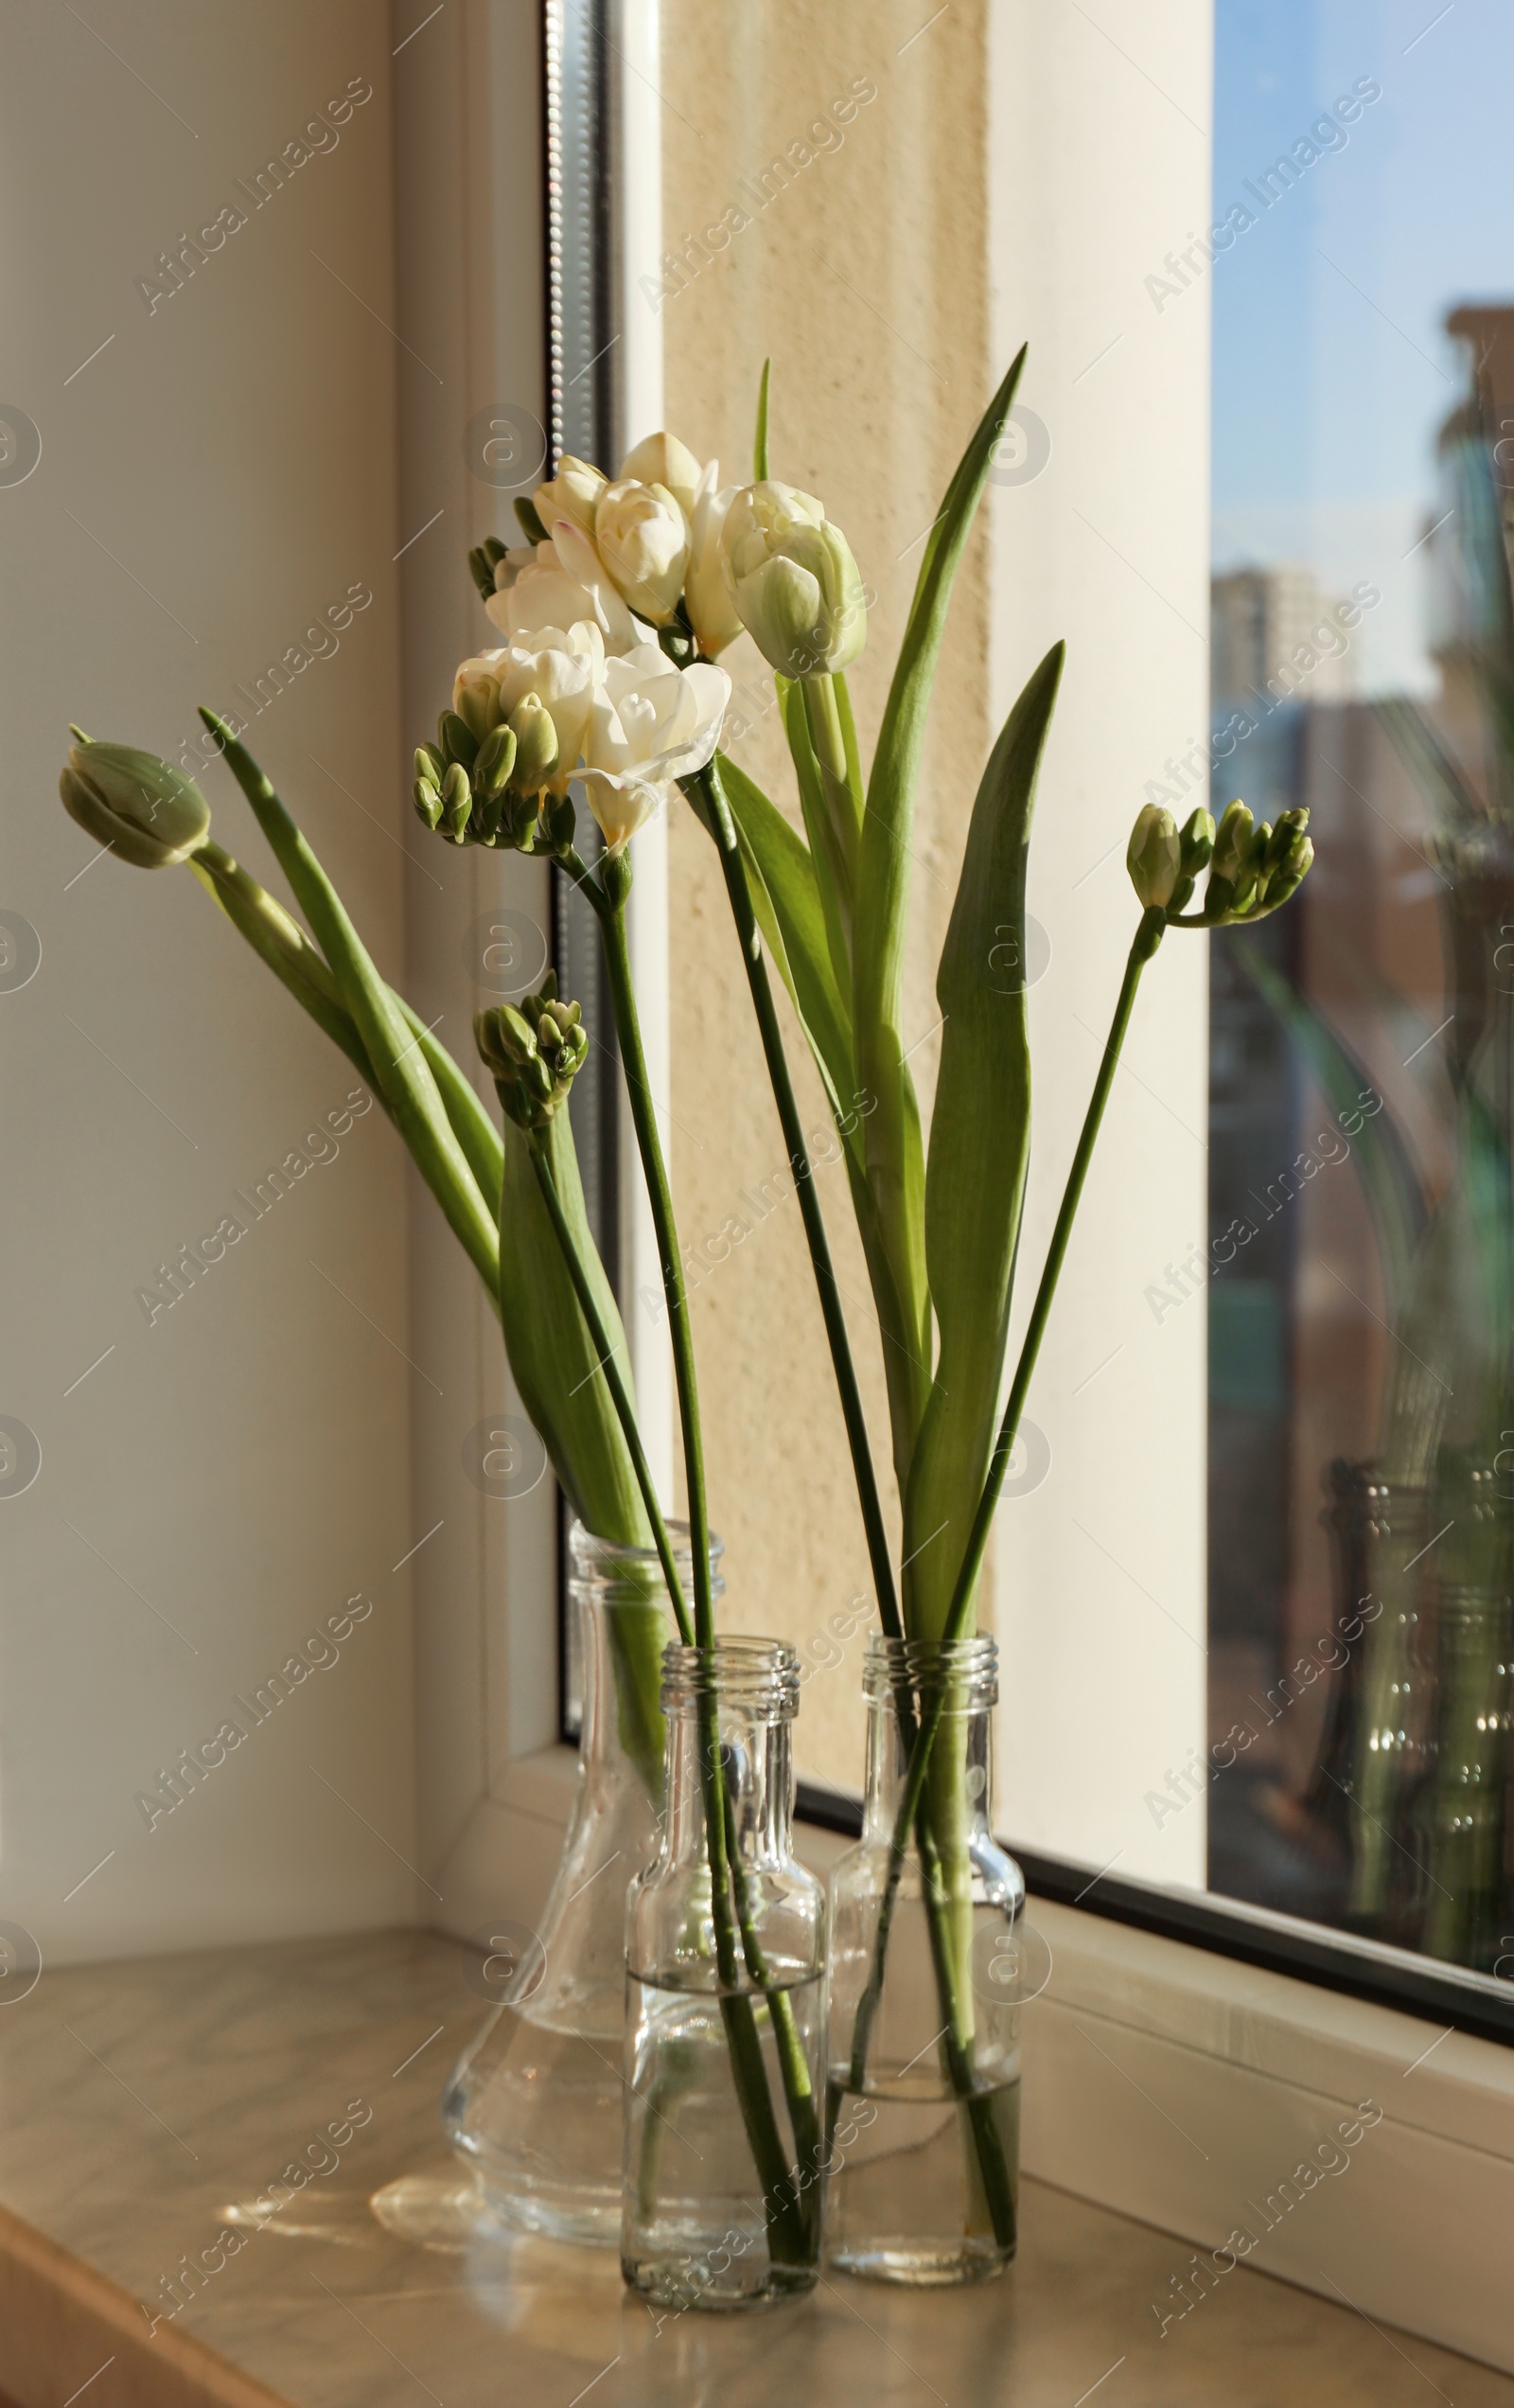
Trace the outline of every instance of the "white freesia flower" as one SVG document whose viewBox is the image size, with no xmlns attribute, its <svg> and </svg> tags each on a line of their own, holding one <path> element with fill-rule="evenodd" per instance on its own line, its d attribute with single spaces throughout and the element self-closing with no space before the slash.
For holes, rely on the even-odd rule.
<svg viewBox="0 0 1514 2408">
<path fill-rule="evenodd" d="M 555 792 L 564 792 L 578 765 L 598 691 L 606 676 L 607 664 L 601 632 L 592 622 L 579 622 L 566 629 L 549 627 L 536 630 L 524 644 L 507 646 L 463 662 L 454 682 L 454 708 L 480 735 L 508 718 L 527 696 L 535 696 L 551 716 L 557 737 L 557 766 L 549 783 Z"/>
<path fill-rule="evenodd" d="M 549 531 L 559 518 L 567 518 L 591 537 L 596 505 L 608 481 L 602 469 L 572 455 L 564 455 L 558 463 L 555 479 L 537 488 L 532 500 L 543 527 Z"/>
<path fill-rule="evenodd" d="M 812 496 L 775 481 L 765 480 L 740 490 L 728 509 L 721 548 L 726 577 L 737 611 L 773 668 L 791 679 L 842 670 L 859 655 L 866 637 L 866 610 L 860 577 L 845 536 L 827 521 L 822 505 Z"/>
<path fill-rule="evenodd" d="M 583 749 L 582 776 L 591 809 L 611 852 L 618 852 L 662 801 L 672 781 L 704 768 L 713 754 L 731 685 L 726 671 L 704 662 L 680 670 L 650 643 L 625 656 L 608 659 L 592 701 Z"/>
<path fill-rule="evenodd" d="M 722 557 L 722 537 L 727 514 L 738 489 L 734 487 L 719 487 L 719 461 L 711 461 L 702 472 L 693 502 L 691 556 L 685 575 L 684 594 L 686 610 L 702 652 L 712 658 L 729 646 L 743 631 L 743 623 L 727 586 Z"/>
<path fill-rule="evenodd" d="M 655 625 L 665 625 L 672 619 L 681 593 L 690 553 L 690 527 L 682 505 L 665 486 L 626 480 L 607 487 L 599 498 L 594 520 L 594 545 L 605 569 L 632 612 Z"/>
<path fill-rule="evenodd" d="M 692 517 L 695 494 L 700 481 L 700 465 L 681 440 L 662 431 L 644 438 L 628 452 L 621 468 L 621 479 L 648 485 L 659 484 L 676 496 L 687 516 Z"/>
<path fill-rule="evenodd" d="M 496 592 L 484 604 L 491 620 L 510 641 L 534 641 L 537 630 L 590 625 L 596 627 L 608 652 L 626 652 L 643 638 L 588 536 L 571 519 L 559 518 L 550 526 L 550 540 L 535 546 L 507 550 L 495 568 Z"/>
</svg>

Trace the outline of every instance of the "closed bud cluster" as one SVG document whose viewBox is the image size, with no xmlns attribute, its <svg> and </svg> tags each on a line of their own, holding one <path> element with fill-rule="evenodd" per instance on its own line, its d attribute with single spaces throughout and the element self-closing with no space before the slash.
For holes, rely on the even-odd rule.
<svg viewBox="0 0 1514 2408">
<path fill-rule="evenodd" d="M 1196 812 L 1183 832 L 1181 842 L 1184 873 L 1168 907 L 1170 921 L 1184 926 L 1215 927 L 1255 922 L 1281 906 L 1298 889 L 1313 859 L 1313 847 L 1307 834 L 1309 811 L 1301 807 L 1282 811 L 1276 825 L 1255 823 L 1247 806 L 1236 800 L 1227 806 L 1216 828 L 1206 813 Z M 1188 920 L 1176 919 L 1193 891 L 1189 863 L 1201 868 L 1200 851 L 1206 852 L 1210 871 L 1201 912 Z"/>
<path fill-rule="evenodd" d="M 425 824 L 455 843 L 531 852 L 537 848 L 544 788 L 557 764 L 557 740 L 553 719 L 535 694 L 525 696 L 508 718 L 479 731 L 479 721 L 487 719 L 469 689 L 459 693 L 465 711 L 444 711 L 438 724 L 438 743 L 418 748 L 414 755 L 414 806 Z"/>
<path fill-rule="evenodd" d="M 577 1003 L 558 1000 L 555 974 L 549 973 L 539 992 L 522 998 L 519 1005 L 502 1004 L 475 1015 L 475 1036 L 481 1056 L 493 1076 L 504 1113 L 519 1127 L 529 1131 L 543 1127 L 565 1104 L 574 1076 L 586 1058 L 589 1044 Z"/>
</svg>

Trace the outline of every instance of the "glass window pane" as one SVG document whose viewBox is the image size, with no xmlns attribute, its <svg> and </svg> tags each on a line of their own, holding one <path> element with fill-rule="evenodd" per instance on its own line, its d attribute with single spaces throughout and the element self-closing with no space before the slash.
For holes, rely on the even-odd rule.
<svg viewBox="0 0 1514 2408">
<path fill-rule="evenodd" d="M 1514 18 L 1488 0 L 1435 12 L 1435 0 L 1218 0 L 1214 180 L 1212 703 L 1215 808 L 1241 792 L 1260 817 L 1306 804 L 1318 863 L 1297 905 L 1255 935 L 1211 947 L 1210 1247 L 1206 1266 L 1209 1314 L 1210 1886 L 1216 1890 L 1489 1972 L 1512 1929 L 1510 1801 L 1510 1148 L 1514 1131 L 1514 676 L 1507 552 L 1514 478 L 1514 222 L 1506 194 L 1506 97 L 1514 78 Z"/>
</svg>

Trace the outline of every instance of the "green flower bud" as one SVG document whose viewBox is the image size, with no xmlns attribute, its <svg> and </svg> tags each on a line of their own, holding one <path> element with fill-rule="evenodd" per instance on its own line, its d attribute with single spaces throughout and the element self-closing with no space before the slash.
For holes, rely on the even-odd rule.
<svg viewBox="0 0 1514 2408">
<path fill-rule="evenodd" d="M 1250 843 L 1253 824 L 1252 813 L 1243 803 L 1238 800 L 1229 804 L 1222 816 L 1214 840 L 1211 870 L 1215 876 L 1233 883 L 1237 877 Z"/>
<path fill-rule="evenodd" d="M 571 795 L 555 796 L 549 793 L 541 799 L 540 838 L 547 851 L 555 855 L 565 851 L 572 844 L 576 829 L 576 810 Z"/>
<path fill-rule="evenodd" d="M 507 789 L 499 800 L 499 832 L 494 841 L 502 848 L 531 853 L 535 848 L 541 797 L 537 794 L 520 795 Z"/>
<path fill-rule="evenodd" d="M 1206 809 L 1199 808 L 1192 813 L 1180 833 L 1181 870 L 1184 877 L 1190 884 L 1208 864 L 1213 853 L 1216 836 L 1215 823 Z"/>
<path fill-rule="evenodd" d="M 195 783 L 157 756 L 128 747 L 90 741 L 75 730 L 77 737 L 60 779 L 60 793 L 66 810 L 100 845 L 109 845 L 120 859 L 136 866 L 154 868 L 175 865 L 186 859 L 204 842 L 210 828 L 210 810 Z"/>
<path fill-rule="evenodd" d="M 442 807 L 440 821 L 443 832 L 458 844 L 466 841 L 472 806 L 471 785 L 467 771 L 461 763 L 453 761 L 446 770 L 441 792 Z"/>
<path fill-rule="evenodd" d="M 548 532 L 533 501 L 525 496 L 516 497 L 514 505 L 519 526 L 528 543 L 535 545 L 549 540 Z M 505 547 L 501 547 L 501 558 Z"/>
<path fill-rule="evenodd" d="M 503 557 L 506 547 L 499 538 L 490 536 L 482 545 L 469 550 L 468 566 L 482 599 L 487 603 L 495 592 L 495 565 Z"/>
<path fill-rule="evenodd" d="M 1253 829 L 1236 877 L 1232 911 L 1244 912 L 1260 900 L 1260 888 L 1268 846 L 1273 833 L 1270 823 L 1261 821 Z"/>
<path fill-rule="evenodd" d="M 516 707 L 508 722 L 516 746 L 511 784 L 521 794 L 540 793 L 555 770 L 558 761 L 558 739 L 552 715 L 535 692 L 526 694 Z"/>
<path fill-rule="evenodd" d="M 1310 814 L 1307 808 L 1296 807 L 1288 809 L 1281 813 L 1267 845 L 1263 866 L 1270 881 L 1289 858 L 1294 845 L 1303 838 L 1308 826 Z"/>
<path fill-rule="evenodd" d="M 523 998 L 519 1006 L 503 1004 L 476 1014 L 474 1025 L 479 1053 L 494 1078 L 503 1110 L 516 1124 L 527 1130 L 542 1127 L 565 1104 L 573 1078 L 588 1054 L 588 1039 L 576 1002 L 563 1002 L 557 999 L 555 974 L 549 973 L 539 992 Z"/>
<path fill-rule="evenodd" d="M 440 716 L 438 723 L 440 750 L 444 761 L 449 764 L 460 763 L 470 772 L 478 753 L 480 737 L 455 711 L 446 710 Z"/>
<path fill-rule="evenodd" d="M 512 728 L 502 724 L 491 731 L 481 745 L 473 769 L 473 784 L 476 791 L 486 797 L 495 797 L 502 792 L 510 777 L 517 754 L 517 739 Z"/>
<path fill-rule="evenodd" d="M 1275 910 L 1290 898 L 1306 876 L 1314 858 L 1314 850 L 1311 840 L 1306 836 L 1295 836 L 1287 855 L 1270 880 L 1267 892 L 1267 911 Z"/>
<path fill-rule="evenodd" d="M 1147 804 L 1138 814 L 1127 849 L 1127 866 L 1137 898 L 1145 908 L 1169 906 L 1178 882 L 1181 869 L 1181 851 L 1176 823 L 1170 810 Z"/>
<path fill-rule="evenodd" d="M 418 815 L 429 829 L 435 830 L 442 811 L 442 795 L 440 788 L 428 780 L 417 776 L 413 788 L 414 806 Z"/>
<path fill-rule="evenodd" d="M 417 748 L 413 757 L 415 778 L 439 787 L 447 765 L 438 749 L 429 744 Z"/>
</svg>

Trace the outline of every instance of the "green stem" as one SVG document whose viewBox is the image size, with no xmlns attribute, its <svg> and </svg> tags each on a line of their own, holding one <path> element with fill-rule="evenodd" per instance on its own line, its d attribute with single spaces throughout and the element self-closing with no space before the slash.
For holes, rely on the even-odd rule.
<svg viewBox="0 0 1514 2408">
<path fill-rule="evenodd" d="M 733 1872 L 738 1922 L 748 1974 L 762 1989 L 768 2008 L 794 2141 L 796 2168 L 807 2174 L 806 2188 L 812 2186 L 818 2171 L 820 2151 L 820 2127 L 810 2075 L 788 1992 L 771 1980 L 756 1930 L 748 1875 L 740 1859 L 733 1804 L 727 1790 L 725 1804 L 728 1852 Z"/>
<path fill-rule="evenodd" d="M 793 2193 L 766 2078 L 752 2000 L 740 1992 L 727 1836 L 727 1800 L 713 1678 L 714 1637 L 708 1513 L 696 1380 L 686 1294 L 668 1176 L 657 1126 L 631 972 L 624 912 L 631 874 L 625 857 L 607 859 L 600 879 L 593 877 L 575 852 L 567 847 L 562 862 L 598 915 L 629 1103 L 648 1193 L 667 1301 L 684 1448 L 695 1585 L 694 1641 L 712 1668 L 699 1701 L 701 1779 L 721 2008 L 738 2103 L 767 2209 L 770 2255 L 791 2264 L 810 2263 L 814 2250 Z"/>
<path fill-rule="evenodd" d="M 713 1606 L 710 1557 L 710 1534 L 697 1386 L 685 1285 L 668 1176 L 657 1124 L 630 967 L 624 903 L 629 884 L 628 863 L 620 869 L 616 899 L 579 863 L 575 876 L 599 915 L 612 1002 L 633 1124 L 647 1186 L 667 1304 L 683 1443 L 693 1560 L 695 1643 L 707 1649 L 713 1645 Z"/>
<path fill-rule="evenodd" d="M 966 1621 L 995 1512 L 1013 1447 L 1026 1397 L 1133 1010 L 1141 972 L 1155 951 L 1166 925 L 1164 912 L 1154 905 L 1147 910 L 1132 945 L 1104 1054 L 1084 1119 L 984 1486 L 942 1633 L 943 1646 L 959 1638 Z M 871 2025 L 882 1990 L 893 1911 L 911 1829 L 922 1841 L 928 1836 L 923 1805 L 932 1749 L 946 1708 L 947 1686 L 940 1683 L 922 1716 L 910 1751 L 889 1845 L 889 1859 L 869 1977 L 854 2025 L 850 2086 L 861 2089 Z M 957 1992 L 945 1930 L 931 1917 L 932 1940 L 943 2001 Z M 927 1913 L 934 1885 L 926 1868 Z M 949 2028 L 959 2034 L 960 2025 L 951 2017 Z"/>
<path fill-rule="evenodd" d="M 837 984 L 843 994 L 850 991 L 853 920 L 861 822 L 861 808 L 850 783 L 847 747 L 832 677 L 802 678 L 786 687 L 779 682 L 785 726 L 805 808 L 806 826 L 817 863 L 823 873 L 819 884 Z M 818 798 L 806 771 L 811 768 L 819 784 Z M 801 706 L 802 725 L 797 720 L 792 707 L 796 699 Z"/>
<path fill-rule="evenodd" d="M 694 1634 L 669 1533 L 664 1521 L 641 1437 L 635 1410 L 617 1362 L 614 1350 L 559 1198 L 540 1132 L 528 1132 L 527 1142 L 537 1181 L 557 1238 L 624 1433 L 648 1516 L 681 1639 L 686 1644 L 694 1644 Z"/>
<path fill-rule="evenodd" d="M 836 1280 L 820 1202 L 807 1149 L 734 822 L 713 762 L 698 777 L 708 807 L 737 932 L 768 1072 L 792 1170 L 846 1428 L 881 1621 L 887 1636 L 900 1638 L 902 1630 L 880 1496 L 839 1289 Z"/>
<path fill-rule="evenodd" d="M 903 1636 L 879 1495 L 850 1346 L 819 1206 L 731 814 L 713 763 L 699 778 L 731 899 L 771 1082 L 795 1177 L 851 1448 L 883 1627 L 890 1638 Z M 925 1875 L 926 1905 L 943 2009 L 954 2035 L 964 2020 L 950 1971 L 952 1962 L 939 1856 L 922 1811 L 918 1841 Z M 1012 2238 L 1012 2204 L 1000 2137 L 990 2118 L 985 2128 L 970 2107 L 985 2190 L 1000 2239 Z M 854 2043 L 854 2066 L 860 2086 L 868 2039 L 881 1986 L 882 1960 L 860 2006 L 861 2063 Z M 912 1702 L 907 1677 L 900 1685 L 895 1704 L 905 1745 L 909 1748 L 915 1736 Z M 950 2062 L 958 2089 L 973 2087 L 970 2064 L 959 2042 Z M 903 1856 L 891 1867 L 884 1911 L 890 1922 Z M 806 2158 L 798 2119 L 794 2130 L 801 2162 Z M 998 2209 L 1008 2201 L 1010 2220 L 1007 2234 Z M 784 2070 L 792 2115 L 796 2098 Z"/>
</svg>

